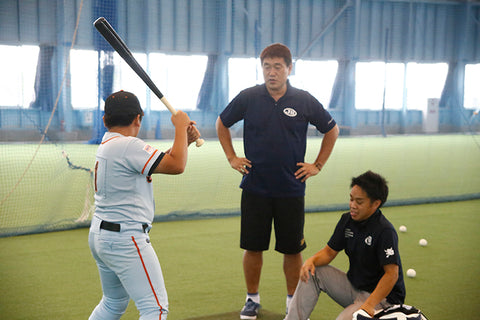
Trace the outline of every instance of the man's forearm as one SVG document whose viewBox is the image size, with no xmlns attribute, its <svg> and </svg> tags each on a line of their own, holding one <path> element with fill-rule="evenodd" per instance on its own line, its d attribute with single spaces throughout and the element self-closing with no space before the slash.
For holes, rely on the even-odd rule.
<svg viewBox="0 0 480 320">
<path fill-rule="evenodd" d="M 229 161 L 234 157 L 236 156 L 235 150 L 234 150 L 232 142 L 231 134 L 229 129 L 223 125 L 222 120 L 221 122 L 220 116 L 217 120 L 216 125 L 216 129 L 218 138 L 226 156 Z"/>
<path fill-rule="evenodd" d="M 379 304 L 384 298 L 386 298 L 393 288 L 398 279 L 398 265 L 388 265 L 384 267 L 386 272 L 379 281 L 376 287 L 369 297 L 365 302 L 362 308 L 370 314 L 373 315 L 374 310 L 375 306 Z"/>
<path fill-rule="evenodd" d="M 337 139 L 339 134 L 339 130 L 337 125 L 329 131 L 324 135 L 319 153 L 316 159 L 314 164 L 316 165 L 319 170 L 321 170 L 328 160 L 332 152 Z"/>
</svg>

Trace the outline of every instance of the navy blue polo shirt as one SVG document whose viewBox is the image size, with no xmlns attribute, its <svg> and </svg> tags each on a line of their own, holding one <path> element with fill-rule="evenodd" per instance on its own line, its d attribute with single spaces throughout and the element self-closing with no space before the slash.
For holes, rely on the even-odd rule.
<svg viewBox="0 0 480 320">
<path fill-rule="evenodd" d="M 398 236 L 393 226 L 385 217 L 379 209 L 374 214 L 365 221 L 357 222 L 352 219 L 349 212 L 342 215 L 338 223 L 332 236 L 328 242 L 328 246 L 336 251 L 344 250 L 348 257 L 350 266 L 346 276 L 355 288 L 372 293 L 379 281 L 384 274 L 383 265 L 394 264 L 399 265 L 399 277 L 393 289 L 387 297 L 387 301 L 393 304 L 403 304 L 405 299 L 406 291 L 403 276 L 403 271 L 398 246 Z"/>
<path fill-rule="evenodd" d="M 234 98 L 220 115 L 223 124 L 228 128 L 239 121 L 244 120 L 244 131 L 243 136 L 245 157 L 251 161 L 252 167 L 247 175 L 243 176 L 240 187 L 255 194 L 270 197 L 301 197 L 305 195 L 305 183 L 295 179 L 294 173 L 298 170 L 297 162 L 304 162 L 306 147 L 307 131 L 309 123 L 315 126 L 321 133 L 325 133 L 332 129 L 336 124 L 333 118 L 313 96 L 307 92 L 293 87 L 287 81 L 287 90 L 284 96 L 277 101 L 272 98 L 264 84 L 245 89 Z"/>
</svg>

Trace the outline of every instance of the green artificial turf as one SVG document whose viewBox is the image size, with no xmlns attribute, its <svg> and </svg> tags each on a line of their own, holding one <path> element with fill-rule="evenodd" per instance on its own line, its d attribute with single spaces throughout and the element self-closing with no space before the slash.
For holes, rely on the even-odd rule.
<svg viewBox="0 0 480 320">
<path fill-rule="evenodd" d="M 409 230 L 405 233 L 399 233 L 400 247 L 404 270 L 414 268 L 417 272 L 416 279 L 406 278 L 407 296 L 406 303 L 419 307 L 432 319 L 477 319 L 476 307 L 480 302 L 480 252 L 476 246 L 480 241 L 480 200 L 384 208 L 384 213 L 397 228 L 405 224 Z M 2 319 L 86 319 L 102 296 L 96 267 L 87 244 L 88 229 L 74 230 L 4 238 L 0 238 L 0 280 L 2 284 L 2 294 L 0 300 L 0 314 Z M 245 297 L 245 291 L 241 261 L 243 252 L 239 247 L 239 217 L 190 221 L 178 221 L 155 223 L 151 233 L 151 239 L 162 266 L 170 301 L 170 311 L 169 320 L 216 320 L 237 319 Z M 260 291 L 263 307 L 260 319 L 269 320 L 282 319 L 285 308 L 285 286 L 282 269 L 282 256 L 272 250 L 265 253 Z M 305 233 L 308 246 L 304 253 L 304 259 L 322 248 L 330 236 L 341 212 L 307 213 Z M 325 295 L 322 295 L 310 320 L 334 319 L 341 309 Z M 138 319 L 138 312 L 131 302 L 123 319 Z M 345 270 L 347 260 L 344 253 L 340 253 L 333 264 Z M 423 237 L 430 243 L 425 247 L 420 247 L 417 241 Z"/>
</svg>

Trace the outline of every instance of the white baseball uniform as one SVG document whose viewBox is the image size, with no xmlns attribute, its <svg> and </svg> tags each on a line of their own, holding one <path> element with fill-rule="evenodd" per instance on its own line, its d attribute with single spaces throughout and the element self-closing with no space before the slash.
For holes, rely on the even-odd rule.
<svg viewBox="0 0 480 320">
<path fill-rule="evenodd" d="M 148 235 L 154 216 L 154 204 L 151 174 L 165 154 L 136 137 L 126 136 L 113 132 L 106 132 L 97 151 L 95 169 L 95 200 L 96 210 L 91 224 L 89 236 L 89 245 L 99 270 L 103 293 L 103 297 L 92 313 L 89 319 L 119 319 L 126 309 L 130 299 L 134 300 L 142 320 L 159 319 L 167 319 L 168 309 L 168 299 L 161 267 Z"/>
</svg>

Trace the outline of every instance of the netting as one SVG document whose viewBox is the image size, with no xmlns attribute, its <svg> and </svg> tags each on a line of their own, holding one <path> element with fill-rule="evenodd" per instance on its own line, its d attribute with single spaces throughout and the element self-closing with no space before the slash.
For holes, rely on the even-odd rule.
<svg viewBox="0 0 480 320">
<path fill-rule="evenodd" d="M 391 191 L 387 205 L 400 205 L 480 198 L 480 150 L 477 144 L 480 136 L 464 135 L 431 135 L 427 136 L 405 136 L 340 138 L 328 163 L 319 175 L 307 180 L 306 211 L 311 212 L 346 209 L 348 204 L 349 184 L 352 177 L 371 169 L 384 175 L 389 182 Z M 25 176 L 16 188 L 12 189 L 31 160 L 36 148 L 35 144 L 0 144 L 1 178 L 1 193 L 0 236 L 56 230 L 86 226 L 91 218 L 93 199 L 91 174 L 84 168 L 93 168 L 97 145 L 77 144 L 58 145 L 48 144 L 42 146 Z M 153 179 L 156 204 L 156 221 L 176 219 L 194 219 L 238 215 L 240 199 L 240 175 L 229 167 L 218 141 L 208 140 L 201 148 L 190 147 L 186 173 L 178 176 L 155 175 Z M 321 143 L 321 137 L 310 137 L 308 145 L 307 160 L 313 161 Z M 153 145 L 164 151 L 171 146 L 171 141 L 149 141 Z M 236 150 L 242 150 L 242 140 L 234 140 Z M 69 149 L 68 158 L 61 153 Z"/>
</svg>

